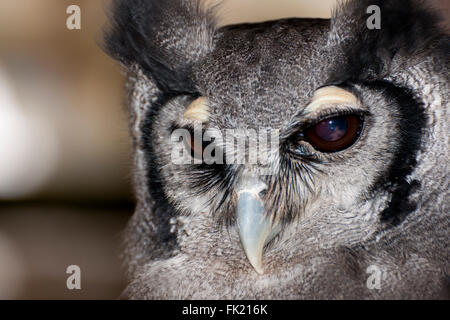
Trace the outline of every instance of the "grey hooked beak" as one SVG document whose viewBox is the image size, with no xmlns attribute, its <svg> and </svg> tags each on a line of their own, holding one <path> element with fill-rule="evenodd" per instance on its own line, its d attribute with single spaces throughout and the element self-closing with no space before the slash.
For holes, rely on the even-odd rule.
<svg viewBox="0 0 450 320">
<path fill-rule="evenodd" d="M 237 210 L 237 221 L 241 242 L 245 252 L 251 264 L 259 274 L 263 274 L 262 257 L 264 246 L 274 238 L 281 231 L 280 224 L 272 222 L 270 217 L 266 216 L 263 201 L 258 194 L 267 187 L 262 182 L 255 178 L 244 177 L 241 186 L 238 191 Z"/>
</svg>

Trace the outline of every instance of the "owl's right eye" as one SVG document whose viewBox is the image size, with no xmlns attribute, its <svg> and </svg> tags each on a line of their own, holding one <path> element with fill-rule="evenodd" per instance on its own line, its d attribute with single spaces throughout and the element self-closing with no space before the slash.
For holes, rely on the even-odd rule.
<svg viewBox="0 0 450 320">
<path fill-rule="evenodd" d="M 309 143 L 315 150 L 327 153 L 338 152 L 346 149 L 353 145 L 359 138 L 363 130 L 365 117 L 368 111 L 364 109 L 357 96 L 348 90 L 339 87 L 331 86 L 318 89 L 315 93 L 309 105 L 305 107 L 302 116 L 307 119 L 304 124 L 300 135 L 300 139 Z"/>
<path fill-rule="evenodd" d="M 361 133 L 363 125 L 363 117 L 356 115 L 346 115 L 342 116 L 339 116 L 327 118 L 321 121 L 307 129 L 304 134 L 305 139 L 317 150 L 323 152 L 337 152 L 348 148 L 356 142 Z"/>
</svg>

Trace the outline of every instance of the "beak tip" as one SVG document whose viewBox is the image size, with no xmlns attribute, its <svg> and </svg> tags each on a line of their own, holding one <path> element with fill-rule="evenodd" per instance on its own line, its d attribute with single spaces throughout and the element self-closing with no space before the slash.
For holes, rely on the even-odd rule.
<svg viewBox="0 0 450 320">
<path fill-rule="evenodd" d="M 254 266 L 255 271 L 260 275 L 263 275 L 264 274 L 264 270 L 260 267 L 256 267 Z"/>
<path fill-rule="evenodd" d="M 248 258 L 250 263 L 256 272 L 261 275 L 264 274 L 264 271 L 262 266 L 261 257 L 258 259 L 251 259 L 249 256 Z"/>
</svg>

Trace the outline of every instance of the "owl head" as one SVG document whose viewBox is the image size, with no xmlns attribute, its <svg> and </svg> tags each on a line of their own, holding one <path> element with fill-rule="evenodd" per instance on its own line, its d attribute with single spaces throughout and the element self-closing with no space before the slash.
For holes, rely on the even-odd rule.
<svg viewBox="0 0 450 320">
<path fill-rule="evenodd" d="M 435 297 L 449 294 L 449 196 L 448 164 L 449 36 L 439 27 L 437 14 L 417 0 L 348 1 L 338 4 L 331 19 L 290 19 L 217 27 L 217 7 L 208 7 L 196 0 L 135 0 L 114 2 L 110 31 L 106 35 L 106 51 L 123 65 L 128 77 L 127 89 L 133 151 L 136 210 L 127 230 L 125 253 L 131 283 L 124 294 L 133 298 L 288 298 Z M 380 288 L 369 288 L 366 281 L 371 267 L 380 271 Z"/>
</svg>

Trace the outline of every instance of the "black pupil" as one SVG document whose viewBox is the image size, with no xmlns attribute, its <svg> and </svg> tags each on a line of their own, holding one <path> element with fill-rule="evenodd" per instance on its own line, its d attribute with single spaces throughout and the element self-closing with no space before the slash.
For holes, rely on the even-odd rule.
<svg viewBox="0 0 450 320">
<path fill-rule="evenodd" d="M 314 130 L 318 137 L 326 141 L 332 142 L 337 141 L 341 139 L 346 135 L 348 126 L 347 117 L 337 117 L 335 118 L 327 119 L 321 122 L 314 126 Z"/>
</svg>

